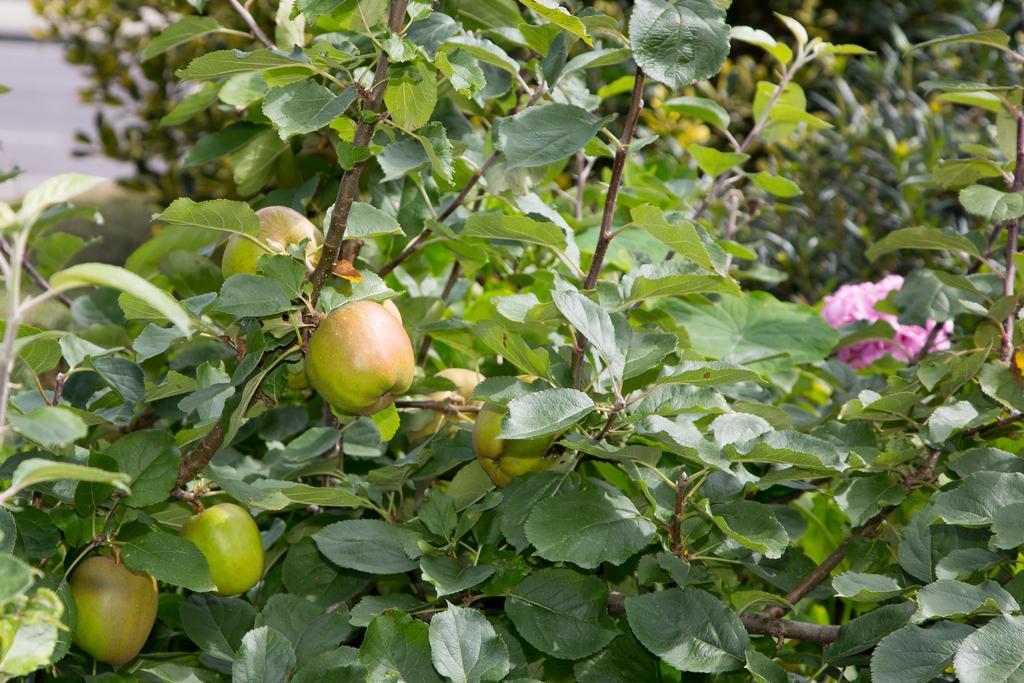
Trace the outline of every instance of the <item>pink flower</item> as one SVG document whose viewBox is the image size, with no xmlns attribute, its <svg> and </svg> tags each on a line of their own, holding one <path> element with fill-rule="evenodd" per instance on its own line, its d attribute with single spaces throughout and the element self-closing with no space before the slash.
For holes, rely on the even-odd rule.
<svg viewBox="0 0 1024 683">
<path fill-rule="evenodd" d="M 890 324 L 895 332 L 892 340 L 873 340 L 861 342 L 839 349 L 836 354 L 838 359 L 854 368 L 863 368 L 889 354 L 902 361 L 908 361 L 920 352 L 933 328 L 940 323 L 929 321 L 925 327 L 899 324 L 896 315 L 876 311 L 875 305 L 886 298 L 890 292 L 901 289 L 904 281 L 902 276 L 891 275 L 876 283 L 868 282 L 840 287 L 835 293 L 825 298 L 821 314 L 832 327 L 839 329 L 860 321 L 872 322 L 882 320 Z M 950 349 L 950 335 L 953 330 L 953 323 L 948 321 L 941 324 L 942 328 L 936 335 L 930 351 Z"/>
</svg>

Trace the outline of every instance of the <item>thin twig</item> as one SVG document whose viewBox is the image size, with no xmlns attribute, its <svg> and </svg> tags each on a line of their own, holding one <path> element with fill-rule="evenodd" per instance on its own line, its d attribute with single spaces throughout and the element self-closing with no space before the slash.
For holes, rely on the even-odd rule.
<svg viewBox="0 0 1024 683">
<path fill-rule="evenodd" d="M 1010 297 L 1014 295 L 1016 282 L 1016 266 L 1015 259 L 1018 249 L 1018 236 L 1020 225 L 1020 218 L 1015 218 L 1008 224 L 1008 234 L 1006 271 L 1004 277 L 1004 296 Z M 1011 192 L 1018 193 L 1024 189 L 1024 115 L 1018 114 L 1016 119 L 1017 125 L 1017 148 L 1014 177 Z M 1009 362 L 1013 353 L 1014 341 L 1014 330 L 1018 307 L 1014 306 L 1008 315 L 1004 326 L 1003 355 L 1004 361 Z"/>
<path fill-rule="evenodd" d="M 932 327 L 921 349 L 908 363 L 909 366 L 914 366 L 920 363 L 928 354 L 932 349 L 938 335 L 944 328 L 944 323 L 934 322 Z"/>
<path fill-rule="evenodd" d="M 267 47 L 272 48 L 276 47 L 275 45 L 263 31 L 259 26 L 250 12 L 237 0 L 228 0 L 230 5 L 249 27 L 253 33 L 255 37 Z"/>
<path fill-rule="evenodd" d="M 622 179 L 630 146 L 642 107 L 645 75 L 641 68 L 637 67 L 629 108 L 624 126 L 624 131 L 615 154 L 604 207 L 599 235 L 592 260 L 583 284 L 583 289 L 590 290 L 595 287 L 605 259 L 610 243 L 614 237 L 612 226 Z M 588 341 L 582 334 L 577 333 L 573 357 L 573 366 L 574 386 L 579 389 L 582 383 L 582 369 Z"/>
<path fill-rule="evenodd" d="M 326 280 L 337 262 L 347 228 L 350 211 L 359 191 L 359 180 L 367 161 L 363 160 L 354 163 L 352 168 L 342 176 L 332 213 L 331 221 L 324 243 L 321 258 L 308 278 L 312 285 L 311 300 L 315 306 Z M 389 62 L 387 53 L 382 50 L 376 68 L 373 81 L 364 110 L 378 115 L 382 109 Z M 352 145 L 357 149 L 369 147 L 376 125 L 376 118 L 369 121 L 360 119 L 356 126 Z M 394 33 L 399 33 L 404 23 L 408 0 L 392 0 L 389 19 L 389 28 Z"/>
<path fill-rule="evenodd" d="M 798 70 L 806 63 L 807 57 L 801 49 L 792 65 L 783 68 L 778 86 L 754 125 L 736 149 L 740 153 L 747 152 L 760 135 L 770 120 L 770 114 L 779 101 Z M 691 217 L 693 221 L 699 220 L 710 207 L 730 181 L 730 173 L 723 173 L 716 178 L 710 190 Z M 675 255 L 675 250 L 670 250 L 666 255 L 665 260 L 671 260 Z"/>
<path fill-rule="evenodd" d="M 37 286 L 44 292 L 53 289 L 49 283 L 35 267 L 26 255 L 22 260 L 22 267 Z M 10 259 L 11 250 L 10 246 L 5 239 L 0 238 L 0 252 L 6 258 Z M 62 293 L 58 293 L 54 296 L 65 306 L 70 308 L 72 304 L 72 300 Z"/>
</svg>

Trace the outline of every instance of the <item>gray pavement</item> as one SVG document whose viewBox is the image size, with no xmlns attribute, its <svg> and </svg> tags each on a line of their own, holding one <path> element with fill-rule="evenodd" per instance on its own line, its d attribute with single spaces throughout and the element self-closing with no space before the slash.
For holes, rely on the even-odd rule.
<svg viewBox="0 0 1024 683">
<path fill-rule="evenodd" d="M 131 174 L 131 167 L 100 156 L 79 158 L 71 155 L 75 130 L 91 131 L 95 108 L 83 103 L 76 92 L 87 82 L 80 71 L 62 60 L 63 47 L 60 43 L 40 42 L 31 39 L 32 28 L 39 24 L 27 0 L 0 0 L 0 84 L 11 88 L 10 92 L 0 95 L 0 172 L 17 165 L 25 171 L 21 176 L 0 185 L 0 199 L 13 200 L 44 179 L 61 173 L 76 172 L 115 178 Z"/>
</svg>

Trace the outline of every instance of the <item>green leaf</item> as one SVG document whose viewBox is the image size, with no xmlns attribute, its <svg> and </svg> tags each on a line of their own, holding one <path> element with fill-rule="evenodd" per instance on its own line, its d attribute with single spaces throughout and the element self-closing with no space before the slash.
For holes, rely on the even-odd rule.
<svg viewBox="0 0 1024 683">
<path fill-rule="evenodd" d="M 979 414 L 974 405 L 967 401 L 957 401 L 938 408 L 928 417 L 927 424 L 930 438 L 936 442 L 944 441 L 954 433 L 965 428 L 978 418 Z"/>
<path fill-rule="evenodd" d="M 251 52 L 245 52 L 238 50 L 220 50 L 204 54 L 190 62 L 186 68 L 178 70 L 175 75 L 179 78 L 189 80 L 211 80 L 240 73 L 263 72 L 272 77 L 275 70 L 308 70 L 311 76 L 316 68 L 310 63 L 294 59 L 285 53 L 269 49 L 262 49 Z"/>
<path fill-rule="evenodd" d="M 128 506 L 141 508 L 165 501 L 177 480 L 180 456 L 172 436 L 166 432 L 155 430 L 144 430 L 127 434 L 113 443 L 104 452 L 118 463 L 118 469 L 130 477 L 132 493 L 123 500 Z"/>
<path fill-rule="evenodd" d="M 86 263 L 73 266 L 54 274 L 49 281 L 55 291 L 64 291 L 90 285 L 109 287 L 130 294 L 134 297 L 143 301 L 180 329 L 185 336 L 190 336 L 192 327 L 190 315 L 168 292 L 158 288 L 142 277 L 120 267 L 99 263 Z"/>
<path fill-rule="evenodd" d="M 546 499 L 562 493 L 570 493 L 579 489 L 578 477 L 547 471 L 514 478 L 505 489 L 502 504 L 500 521 L 502 534 L 519 552 L 521 552 L 530 544 L 524 531 L 528 518 L 537 504 Z"/>
<path fill-rule="evenodd" d="M 846 468 L 845 453 L 829 441 L 798 432 L 779 431 L 770 432 L 750 441 L 727 447 L 736 453 L 729 459 L 741 462 L 763 462 L 790 465 L 814 469 L 827 469 L 840 471 Z"/>
<path fill-rule="evenodd" d="M 683 257 L 712 272 L 719 272 L 704 241 L 701 236 L 695 223 L 688 220 L 684 220 L 674 224 L 669 222 L 661 210 L 648 204 L 642 204 L 630 210 L 633 224 L 649 233 Z"/>
<path fill-rule="evenodd" d="M 661 675 L 660 663 L 630 634 L 626 633 L 616 638 L 607 648 L 588 660 L 581 661 L 574 666 L 574 673 L 578 683 L 636 683 L 640 681 L 656 681 Z"/>
<path fill-rule="evenodd" d="M 403 69 L 398 76 L 390 77 L 384 95 L 385 105 L 395 124 L 405 131 L 414 131 L 426 125 L 432 114 L 437 101 L 437 84 L 434 72 L 426 67 L 422 62 L 417 62 L 414 69 Z"/>
<path fill-rule="evenodd" d="M 327 88 L 311 80 L 307 80 L 272 89 L 263 100 L 263 113 L 275 124 L 282 141 L 294 135 L 310 133 L 324 128 L 332 121 L 343 113 L 356 98 L 355 88 L 347 87 L 338 96 Z"/>
<path fill-rule="evenodd" d="M 562 314 L 599 352 L 615 378 L 621 380 L 625 367 L 626 358 L 617 343 L 615 328 L 610 316 L 605 309 L 577 291 L 554 291 L 552 295 L 553 302 Z"/>
<path fill-rule="evenodd" d="M 17 433 L 47 449 L 64 449 L 88 434 L 88 427 L 79 415 L 65 407 L 41 406 L 26 415 L 10 414 L 8 419 L 11 426 Z"/>
<path fill-rule="evenodd" d="M 635 61 L 647 75 L 673 88 L 681 88 L 700 80 L 709 78 L 719 72 L 730 50 L 730 38 L 725 9 L 713 0 L 638 0 L 633 6 L 629 24 L 629 36 Z"/>
<path fill-rule="evenodd" d="M 31 225 L 36 221 L 46 208 L 56 204 L 67 202 L 106 181 L 104 178 L 74 173 L 55 175 L 28 191 L 24 196 L 17 214 L 18 221 L 23 225 Z"/>
<path fill-rule="evenodd" d="M 674 260 L 653 264 L 645 264 L 627 274 L 622 280 L 622 286 L 628 293 L 627 302 L 631 304 L 666 297 L 678 298 L 696 294 L 713 293 L 738 294 L 740 289 L 731 278 L 709 273 L 685 261 Z"/>
<path fill-rule="evenodd" d="M 853 572 L 845 572 L 833 578 L 833 588 L 838 596 L 858 602 L 881 602 L 901 594 L 903 590 L 893 577 L 876 574 Z"/>
<path fill-rule="evenodd" d="M 266 277 L 248 274 L 239 274 L 232 276 L 225 281 L 215 305 L 215 310 L 231 315 L 238 319 L 249 317 L 259 318 L 279 314 L 292 308 L 291 303 L 287 293 L 274 281 Z"/>
<path fill-rule="evenodd" d="M 220 26 L 216 20 L 211 17 L 199 16 L 186 16 L 171 24 L 149 42 L 141 53 L 141 61 L 144 62 L 177 46 L 183 44 L 208 33 L 221 30 Z"/>
<path fill-rule="evenodd" d="M 909 49 L 907 53 L 937 45 L 952 44 L 978 44 L 1001 48 L 1008 47 L 1011 38 L 1004 32 L 1000 30 L 988 30 L 984 31 L 952 36 L 942 37 L 916 44 Z"/>
<path fill-rule="evenodd" d="M 509 169 L 541 166 L 564 159 L 581 149 L 607 124 L 610 118 L 602 118 L 577 106 L 558 103 L 550 103 L 527 108 L 514 116 L 497 121 L 497 147 L 503 151 Z"/>
<path fill-rule="evenodd" d="M 750 365 L 760 359 L 775 357 L 759 366 L 780 367 L 821 360 L 828 356 L 838 341 L 838 333 L 822 319 L 819 313 L 804 305 L 779 302 L 767 293 L 753 292 L 742 297 L 724 296 L 713 304 L 694 304 L 678 301 L 666 301 L 664 305 L 666 310 L 687 329 L 694 350 L 709 358 Z"/>
<path fill-rule="evenodd" d="M 962 205 L 967 212 L 987 219 L 994 222 L 999 222 L 1024 216 L 1024 193 L 1003 192 L 987 186 L 979 185 L 972 185 L 961 190 L 959 197 Z"/>
<path fill-rule="evenodd" d="M 967 625 L 944 621 L 927 628 L 910 624 L 881 639 L 871 656 L 871 673 L 874 680 L 898 680 L 902 683 L 927 683 L 942 675 L 950 664 L 965 638 L 973 633 L 974 629 Z"/>
<path fill-rule="evenodd" d="M 402 228 L 396 218 L 378 208 L 363 202 L 353 202 L 350 211 L 346 233 L 346 238 L 356 238 L 395 234 L 404 235 Z"/>
<path fill-rule="evenodd" d="M 799 185 L 791 180 L 783 177 L 764 172 L 760 172 L 749 176 L 752 181 L 761 189 L 780 198 L 790 198 L 801 196 L 803 192 Z"/>
<path fill-rule="evenodd" d="M 367 672 L 367 681 L 402 681 L 408 683 L 441 683 L 441 679 L 433 672 L 430 636 L 428 625 L 407 615 L 396 612 L 389 612 L 376 617 L 369 625 L 359 650 L 359 659 Z"/>
<path fill-rule="evenodd" d="M 186 96 L 165 115 L 159 122 L 160 127 L 178 126 L 190 120 L 203 111 L 216 101 L 220 88 L 218 84 L 205 82 L 199 90 Z"/>
<path fill-rule="evenodd" d="M 990 621 L 973 633 L 966 637 L 957 651 L 954 660 L 954 669 L 959 679 L 965 683 L 1008 683 L 1021 681 L 1021 672 L 1024 667 L 1024 649 L 1020 645 L 1024 640 L 1024 616 L 1005 616 Z"/>
<path fill-rule="evenodd" d="M 18 492 L 46 481 L 71 480 L 111 484 L 123 491 L 130 491 L 127 485 L 128 477 L 122 474 L 96 468 L 37 458 L 30 458 L 19 463 L 13 474 L 10 487 L 0 494 L 0 499 L 8 499 Z"/>
<path fill-rule="evenodd" d="M 420 568 L 423 578 L 434 586 L 438 597 L 462 592 L 479 584 L 486 580 L 495 573 L 495 567 L 488 565 L 477 565 L 464 567 L 451 558 L 445 555 L 424 555 L 420 560 Z"/>
<path fill-rule="evenodd" d="M 619 566 L 651 543 L 656 535 L 656 526 L 642 515 L 628 497 L 610 494 L 603 490 L 591 489 L 548 498 L 537 504 L 528 518 L 525 529 L 526 537 L 535 548 L 535 554 L 552 562 L 570 562 L 586 569 L 594 569 L 604 562 Z"/>
<path fill-rule="evenodd" d="M 855 618 L 841 626 L 836 640 L 825 649 L 824 657 L 827 662 L 837 662 L 874 647 L 882 638 L 907 624 L 915 608 L 911 603 L 905 602 L 899 604 L 885 605 L 872 610 L 862 616 Z"/>
<path fill-rule="evenodd" d="M 537 571 L 526 578 L 506 598 L 506 612 L 521 636 L 534 647 L 542 652 L 561 659 L 577 659 L 588 656 L 602 649 L 619 634 L 607 612 L 607 590 L 603 581 L 591 575 L 580 574 L 569 569 L 556 568 Z"/>
<path fill-rule="evenodd" d="M 582 39 L 588 45 L 593 45 L 592 41 L 583 22 L 578 18 L 572 15 L 555 0 L 518 0 L 524 5 L 532 10 L 538 15 L 555 25 Z"/>
<path fill-rule="evenodd" d="M 697 144 L 691 144 L 686 148 L 688 153 L 693 157 L 702 171 L 706 174 L 713 177 L 719 175 L 727 170 L 741 165 L 750 158 L 747 154 L 735 152 L 722 152 L 711 147 L 707 147 Z"/>
<path fill-rule="evenodd" d="M 977 159 L 950 160 L 942 162 L 933 172 L 933 179 L 944 189 L 959 189 L 983 179 L 1000 177 L 1002 168 L 990 159 Z"/>
<path fill-rule="evenodd" d="M 727 110 L 713 100 L 701 97 L 683 96 L 665 101 L 661 106 L 665 110 L 681 114 L 685 117 L 698 119 L 723 131 L 728 130 L 730 122 L 730 116 Z"/>
<path fill-rule="evenodd" d="M 747 26 L 732 26 L 730 33 L 730 38 L 759 47 L 767 52 L 782 64 L 788 64 L 793 59 L 793 51 L 786 44 L 777 42 L 775 38 L 765 31 Z"/>
<path fill-rule="evenodd" d="M 626 613 L 632 631 L 644 646 L 672 666 L 684 672 L 719 673 L 739 669 L 745 665 L 749 639 L 737 615 L 711 594 L 695 588 L 684 589 L 671 589 L 627 598 L 625 602 Z"/>
<path fill-rule="evenodd" d="M 951 579 L 940 579 L 920 589 L 918 596 L 918 609 L 914 620 L 970 615 L 979 611 L 987 614 L 1016 611 L 1020 609 L 1013 597 L 993 581 L 983 581 L 978 586 Z"/>
<path fill-rule="evenodd" d="M 248 632 L 244 637 L 232 665 L 232 680 L 250 683 L 285 683 L 296 663 L 294 650 L 287 638 L 272 628 L 265 626 Z"/>
<path fill-rule="evenodd" d="M 869 259 L 874 260 L 885 254 L 904 249 L 920 249 L 925 250 L 958 251 L 980 258 L 981 254 L 973 243 L 964 236 L 949 231 L 933 228 L 917 227 L 896 230 L 888 234 L 869 248 L 866 253 Z"/>
<path fill-rule="evenodd" d="M 416 568 L 418 564 L 415 560 L 422 554 L 417 545 L 420 535 L 414 531 L 378 520 L 347 520 L 326 526 L 313 536 L 318 548 L 327 558 L 339 566 L 372 574 L 389 574 L 405 572 Z"/>
<path fill-rule="evenodd" d="M 474 683 L 503 680 L 510 670 L 511 666 L 507 647 L 483 614 L 478 611 L 449 604 L 446 610 L 432 616 L 429 627 L 429 639 L 433 664 L 438 672 L 455 683 Z"/>
<path fill-rule="evenodd" d="M 216 658 L 229 661 L 233 660 L 243 638 L 252 626 L 256 615 L 255 609 L 248 603 L 238 598 L 223 598 L 211 595 L 192 595 L 182 603 L 179 611 L 185 634 L 205 653 Z"/>
<path fill-rule="evenodd" d="M 276 593 L 270 597 L 256 620 L 256 626 L 268 626 L 286 637 L 291 643 L 295 650 L 297 662 L 301 664 L 308 660 L 315 660 L 347 639 L 353 630 L 348 621 L 348 609 L 344 606 L 326 608 L 298 595 L 283 593 Z"/>
<path fill-rule="evenodd" d="M 531 393 L 508 403 L 509 415 L 503 422 L 500 439 L 529 439 L 559 433 L 577 423 L 596 409 L 594 402 L 589 396 L 577 390 L 571 389 L 550 389 Z"/>
<path fill-rule="evenodd" d="M 753 649 L 747 652 L 746 670 L 750 672 L 755 683 L 788 683 L 790 679 L 786 670 L 767 656 Z"/>
<path fill-rule="evenodd" d="M 194 591 L 201 592 L 214 591 L 216 587 L 211 579 L 209 566 L 205 557 L 193 543 L 181 537 L 163 532 L 154 531 L 121 543 L 121 549 L 125 565 L 136 571 L 147 572 L 160 581 Z"/>
<path fill-rule="evenodd" d="M 709 512 L 716 526 L 727 535 L 742 545 L 769 558 L 780 558 L 790 542 L 783 526 L 777 519 L 771 507 L 754 501 L 737 500 L 710 506 Z"/>
<path fill-rule="evenodd" d="M 1014 504 L 1024 503 L 1024 473 L 978 472 L 969 476 L 954 489 L 934 494 L 931 503 L 930 514 L 932 519 L 940 519 L 948 524 L 971 526 L 985 526 L 991 524 L 1000 510 Z"/>
<path fill-rule="evenodd" d="M 541 245 L 564 251 L 567 246 L 566 233 L 554 223 L 539 221 L 518 215 L 507 215 L 500 213 L 474 213 L 467 221 L 459 237 L 480 237 L 490 239 L 506 239 Z"/>
</svg>

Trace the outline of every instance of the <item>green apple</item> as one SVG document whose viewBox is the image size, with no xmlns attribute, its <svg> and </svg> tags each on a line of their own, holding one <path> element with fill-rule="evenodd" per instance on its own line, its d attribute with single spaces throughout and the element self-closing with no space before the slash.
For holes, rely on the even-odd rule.
<svg viewBox="0 0 1024 683">
<path fill-rule="evenodd" d="M 322 242 L 322 234 L 305 216 L 290 208 L 282 206 L 269 206 L 256 211 L 259 221 L 258 244 L 251 239 L 238 235 L 233 235 L 228 241 L 223 254 L 221 265 L 225 279 L 236 274 L 257 274 L 257 260 L 263 255 L 269 253 L 287 254 L 287 244 L 300 244 L 304 240 L 308 240 L 305 247 L 307 258 L 312 262 L 317 258 Z"/>
<path fill-rule="evenodd" d="M 223 503 L 208 508 L 190 518 L 182 528 L 181 535 L 196 545 L 206 558 L 210 568 L 210 574 L 219 594 L 228 596 L 243 593 L 256 584 L 262 576 L 264 564 L 264 555 L 259 530 L 251 515 L 243 507 L 230 503 Z"/>
<path fill-rule="evenodd" d="M 307 375 L 312 386 L 324 399 L 338 410 L 348 414 L 371 415 L 389 406 L 397 395 L 406 393 L 414 380 L 415 358 L 410 339 L 395 308 L 364 300 L 345 304 L 329 314 L 310 338 L 305 362 Z"/>
<path fill-rule="evenodd" d="M 505 440 L 499 439 L 502 421 L 507 411 L 506 407 L 487 402 L 476 418 L 473 434 L 473 447 L 477 458 L 483 468 L 497 486 L 504 487 L 515 477 L 531 472 L 543 471 L 552 465 L 557 460 L 545 457 L 555 439 L 554 435 L 529 439 Z"/>
<path fill-rule="evenodd" d="M 97 660 L 114 665 L 123 664 L 135 658 L 145 643 L 154 624 L 158 605 L 158 590 L 156 580 L 147 573 L 133 571 L 108 556 L 93 555 L 80 563 L 69 582 L 77 613 L 77 623 L 73 638 L 75 644 Z"/>
</svg>

